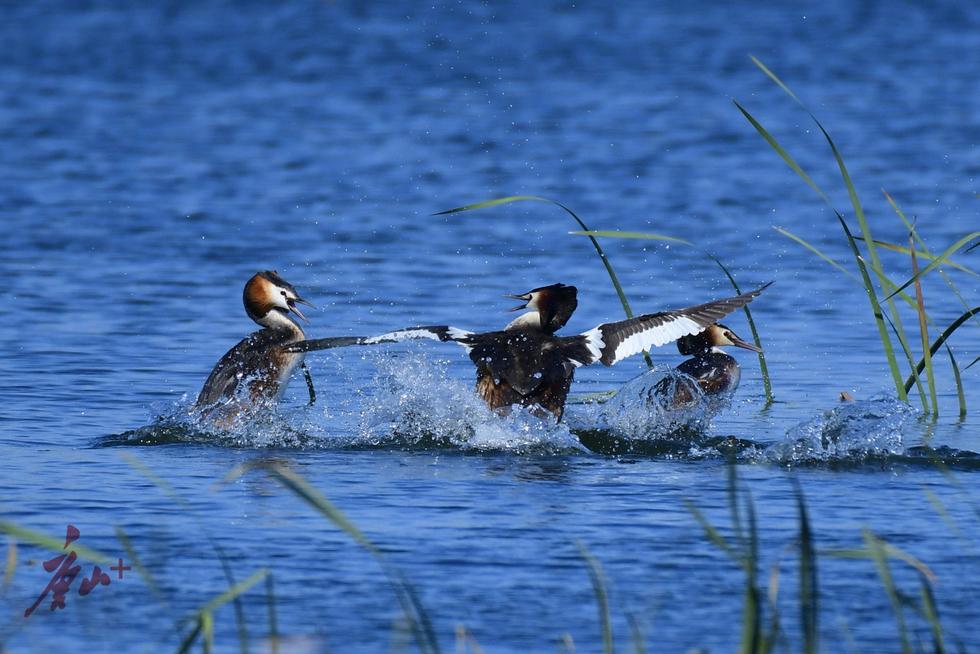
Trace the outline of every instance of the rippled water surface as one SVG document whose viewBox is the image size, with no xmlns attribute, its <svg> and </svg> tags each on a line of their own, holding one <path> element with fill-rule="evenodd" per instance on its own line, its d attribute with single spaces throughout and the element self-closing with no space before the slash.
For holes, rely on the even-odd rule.
<svg viewBox="0 0 980 654">
<path fill-rule="evenodd" d="M 0 581 L 0 650 L 174 651 L 180 641 L 174 623 L 229 587 L 214 550 L 218 547 L 239 581 L 261 567 L 271 571 L 281 651 L 388 651 L 403 639 L 398 600 L 374 558 L 261 471 L 218 484 L 236 465 L 270 460 L 302 475 L 340 507 L 414 585 L 447 651 L 460 624 L 489 652 L 554 651 L 563 641 L 586 653 L 602 649 L 594 596 L 579 542 L 604 566 L 618 647 L 626 647 L 631 615 L 654 651 L 735 651 L 743 600 L 743 574 L 705 535 L 683 502 L 688 499 L 730 534 L 725 459 L 732 456 L 757 508 L 764 584 L 778 562 L 786 649 L 798 649 L 795 477 L 806 495 L 819 549 L 823 651 L 899 651 L 894 615 L 871 561 L 829 556 L 829 550 L 860 547 L 865 526 L 929 565 L 948 638 L 972 652 L 979 613 L 976 479 L 980 438 L 976 366 L 962 372 L 969 414 L 961 423 L 945 353 L 938 363 L 941 416 L 935 423 L 897 402 L 862 288 L 771 228 L 780 225 L 851 265 L 833 213 L 778 158 L 730 102 L 734 97 L 773 132 L 856 225 L 831 154 L 807 115 L 748 60 L 754 53 L 782 76 L 821 119 L 839 144 L 878 239 L 905 243 L 907 234 L 879 191 L 887 188 L 937 252 L 980 225 L 980 98 L 977 93 L 980 11 L 966 3 L 829 2 L 778 9 L 641 3 L 365 3 L 300 1 L 288 3 L 6 4 L 0 12 L 0 208 L 4 301 L 0 306 L 0 512 L 3 520 L 61 538 L 70 522 L 86 545 L 132 562 L 113 531 L 121 527 L 160 589 L 156 596 L 134 571 L 81 598 L 73 587 L 64 610 L 23 615 L 51 577 L 40 566 L 52 554 L 21 542 L 12 578 Z M 219 434 L 188 421 L 185 412 L 216 360 L 253 327 L 241 307 L 241 287 L 257 269 L 276 269 L 320 308 L 311 313 L 310 335 L 372 334 L 415 324 L 452 324 L 475 330 L 498 329 L 510 319 L 501 295 L 559 281 L 579 287 L 579 308 L 566 331 L 574 334 L 623 315 L 605 271 L 568 216 L 548 204 L 521 203 L 446 217 L 431 213 L 512 193 L 560 199 L 595 228 L 658 232 L 694 241 L 698 248 L 639 241 L 602 241 L 636 309 L 682 307 L 731 293 L 727 280 L 700 249 L 721 256 L 744 287 L 776 281 L 752 307 L 768 356 L 777 402 L 767 409 L 755 357 L 741 351 L 742 383 L 729 407 L 696 412 L 665 436 L 662 418 L 634 398 L 680 359 L 669 346 L 653 353 L 658 370 L 647 374 L 642 358 L 578 371 L 567 420 L 557 425 L 520 411 L 500 419 L 472 395 L 472 365 L 456 347 L 429 342 L 311 354 L 318 401 L 311 407 L 297 378 L 277 412 Z M 268 651 L 268 588 L 263 583 L 241 597 L 252 651 Z M 923 284 L 935 334 L 964 310 L 934 273 Z M 950 340 L 962 366 L 980 354 L 980 328 L 967 324 Z M 229 605 L 216 613 L 217 650 L 239 652 L 234 613 Z M 978 304 L 978 278 L 950 269 L 968 304 Z M 898 585 L 917 596 L 918 574 L 904 563 L 892 563 Z M 884 264 L 897 280 L 911 272 L 906 256 L 884 252 Z M 627 391 L 603 405 L 581 401 L 625 387 Z M 909 627 L 925 637 L 925 622 L 908 612 Z M 980 269 L 977 249 L 957 260 Z M 729 324 L 747 337 L 743 315 Z M 838 405 L 841 390 L 857 401 Z"/>
</svg>

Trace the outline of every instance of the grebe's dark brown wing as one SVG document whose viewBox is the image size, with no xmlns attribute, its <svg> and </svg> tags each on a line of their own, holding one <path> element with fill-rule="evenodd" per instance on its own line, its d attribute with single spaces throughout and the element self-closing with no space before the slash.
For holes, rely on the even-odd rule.
<svg viewBox="0 0 980 654">
<path fill-rule="evenodd" d="M 268 348 L 277 344 L 276 334 L 270 330 L 263 330 L 252 334 L 239 342 L 220 359 L 213 369 L 201 390 L 196 401 L 196 406 L 205 407 L 236 395 L 239 384 L 246 380 L 246 376 L 259 374 L 268 367 Z"/>
<path fill-rule="evenodd" d="M 395 331 L 371 337 L 337 337 L 307 340 L 286 346 L 287 351 L 294 352 L 304 352 L 356 345 L 369 345 L 419 339 L 427 339 L 448 342 L 456 342 L 469 349 L 470 345 L 468 341 L 469 337 L 474 336 L 472 332 L 449 326 L 419 326 Z"/>
<path fill-rule="evenodd" d="M 367 337 L 330 337 L 326 338 L 305 340 L 284 346 L 284 350 L 291 352 L 305 352 L 343 347 L 363 344 Z"/>
<path fill-rule="evenodd" d="M 611 323 L 602 324 L 580 335 L 563 339 L 563 347 L 566 357 L 576 365 L 586 365 L 600 361 L 607 366 L 655 346 L 663 345 L 685 336 L 699 333 L 725 316 L 749 303 L 771 284 L 771 282 L 753 291 L 732 297 L 678 310 L 649 314 Z"/>
</svg>

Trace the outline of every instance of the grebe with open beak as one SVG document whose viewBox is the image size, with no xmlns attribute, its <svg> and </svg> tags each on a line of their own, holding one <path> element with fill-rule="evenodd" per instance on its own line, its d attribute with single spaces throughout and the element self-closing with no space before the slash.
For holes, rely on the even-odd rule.
<svg viewBox="0 0 980 654">
<path fill-rule="evenodd" d="M 294 370 L 303 363 L 304 354 L 285 350 L 285 346 L 305 340 L 305 332 L 289 314 L 294 314 L 301 319 L 307 320 L 297 305 L 314 306 L 298 295 L 294 287 L 273 271 L 263 271 L 255 274 L 244 286 L 243 301 L 247 315 L 262 327 L 239 342 L 218 361 L 199 394 L 195 406 L 209 416 L 232 419 L 240 413 L 258 405 L 273 403 L 281 397 Z"/>
</svg>

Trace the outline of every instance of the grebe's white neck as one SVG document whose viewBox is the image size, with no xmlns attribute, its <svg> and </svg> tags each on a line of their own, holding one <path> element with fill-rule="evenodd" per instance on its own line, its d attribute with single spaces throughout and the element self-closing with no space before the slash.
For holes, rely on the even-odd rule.
<svg viewBox="0 0 980 654">
<path fill-rule="evenodd" d="M 540 313 L 536 310 L 527 312 L 519 316 L 505 327 L 505 331 L 513 330 L 532 329 L 539 330 L 542 328 L 541 323 Z"/>
<path fill-rule="evenodd" d="M 291 334 L 300 338 L 305 338 L 305 334 L 301 327 L 285 313 L 285 311 L 279 308 L 272 308 L 264 315 L 254 319 L 258 324 L 278 332 L 283 332 Z"/>
</svg>

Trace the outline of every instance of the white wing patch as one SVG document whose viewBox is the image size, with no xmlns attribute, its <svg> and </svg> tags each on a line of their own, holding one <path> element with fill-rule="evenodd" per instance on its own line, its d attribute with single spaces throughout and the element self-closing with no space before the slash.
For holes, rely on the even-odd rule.
<svg viewBox="0 0 980 654">
<path fill-rule="evenodd" d="M 636 354 L 652 347 L 659 346 L 675 341 L 684 336 L 697 334 L 704 330 L 697 322 L 685 316 L 677 316 L 664 324 L 641 331 L 626 338 L 617 346 L 613 354 L 614 362 Z"/>
<path fill-rule="evenodd" d="M 597 327 L 582 334 L 585 338 L 585 345 L 589 352 L 590 360 L 582 362 L 574 359 L 569 359 L 572 364 L 576 367 L 590 364 L 600 360 L 602 354 L 602 350 L 605 346 L 600 327 Z"/>
</svg>

